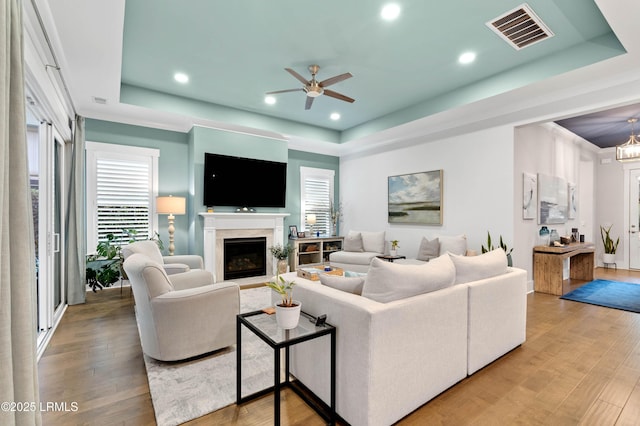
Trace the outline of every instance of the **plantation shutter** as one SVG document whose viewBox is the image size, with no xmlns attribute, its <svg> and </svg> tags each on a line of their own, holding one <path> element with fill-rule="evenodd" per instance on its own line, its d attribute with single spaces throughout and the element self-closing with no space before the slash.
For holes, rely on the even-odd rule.
<svg viewBox="0 0 640 426">
<path fill-rule="evenodd" d="M 131 239 L 142 240 L 150 238 L 157 229 L 157 216 L 155 212 L 155 198 L 158 192 L 157 187 L 158 178 L 157 174 L 159 150 L 155 149 L 99 143 L 88 141 L 86 145 L 87 225 L 87 253 L 94 253 L 98 243 L 106 240 L 109 233 L 115 236 L 113 243 L 122 245 L 128 243 Z M 129 235 L 132 230 L 134 235 Z"/>
<path fill-rule="evenodd" d="M 148 161 L 106 159 L 98 158 L 96 166 L 96 198 L 97 228 L 98 242 L 106 240 L 108 234 L 114 234 L 117 243 L 125 243 L 129 242 L 129 237 L 123 230 L 135 230 L 137 239 L 148 239 L 150 227 L 150 213 L 152 200 L 150 166 Z"/>
<path fill-rule="evenodd" d="M 333 197 L 334 173 L 332 170 L 316 169 L 301 167 L 301 181 L 303 207 L 302 218 L 305 231 L 315 233 L 320 232 L 321 235 L 331 235 L 331 217 L 330 213 L 331 205 L 331 201 Z M 312 226 L 308 224 L 307 218 L 310 213 L 316 215 L 316 224 Z"/>
</svg>

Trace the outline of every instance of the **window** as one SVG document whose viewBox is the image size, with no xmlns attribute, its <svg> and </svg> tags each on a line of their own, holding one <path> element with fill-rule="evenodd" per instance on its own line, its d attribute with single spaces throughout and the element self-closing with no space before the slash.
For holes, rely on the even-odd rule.
<svg viewBox="0 0 640 426">
<path fill-rule="evenodd" d="M 87 222 L 87 251 L 93 252 L 98 243 L 105 240 L 108 234 L 114 234 L 116 243 L 127 244 L 130 238 L 124 230 L 136 230 L 136 239 L 148 239 L 157 227 L 157 218 L 154 201 L 157 193 L 159 150 L 153 149 L 118 145 L 116 150 L 115 145 L 91 142 L 86 143 Z"/>
<path fill-rule="evenodd" d="M 304 167 L 300 167 L 301 185 L 301 202 L 302 208 L 301 212 L 302 222 L 306 231 L 315 233 L 318 232 L 325 235 L 331 235 L 331 205 L 334 195 L 334 179 L 335 171 L 327 169 L 323 169 Z M 314 214 L 316 218 L 316 224 L 311 227 L 307 220 L 309 214 Z"/>
</svg>

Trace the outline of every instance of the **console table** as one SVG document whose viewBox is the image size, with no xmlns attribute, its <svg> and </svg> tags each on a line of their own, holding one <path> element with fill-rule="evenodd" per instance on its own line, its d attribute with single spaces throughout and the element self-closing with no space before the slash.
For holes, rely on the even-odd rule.
<svg viewBox="0 0 640 426">
<path fill-rule="evenodd" d="M 595 248 L 593 243 L 572 243 L 560 247 L 548 246 L 535 246 L 533 250 L 534 266 L 533 276 L 534 280 L 534 290 L 538 292 L 562 296 L 565 292 L 565 284 L 569 281 L 563 279 L 563 267 L 565 259 L 569 259 L 570 263 L 569 268 L 569 278 L 587 281 L 592 281 L 594 278 L 594 266 Z"/>
</svg>

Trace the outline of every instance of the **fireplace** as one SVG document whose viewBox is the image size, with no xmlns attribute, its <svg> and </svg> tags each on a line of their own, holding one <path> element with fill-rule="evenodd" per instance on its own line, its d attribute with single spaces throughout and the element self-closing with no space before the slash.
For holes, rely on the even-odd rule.
<svg viewBox="0 0 640 426">
<path fill-rule="evenodd" d="M 223 243 L 224 248 L 223 273 L 224 280 L 230 280 L 249 277 L 266 275 L 267 271 L 266 254 L 267 239 L 264 237 L 255 237 L 251 238 L 224 238 Z"/>
</svg>

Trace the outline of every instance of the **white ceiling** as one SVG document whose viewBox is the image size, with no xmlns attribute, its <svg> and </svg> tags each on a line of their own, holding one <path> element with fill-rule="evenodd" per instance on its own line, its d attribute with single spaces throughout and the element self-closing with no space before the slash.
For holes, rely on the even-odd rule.
<svg viewBox="0 0 640 426">
<path fill-rule="evenodd" d="M 203 62 L 203 68 L 189 73 L 194 76 L 206 75 L 201 88 L 197 87 L 198 77 L 193 77 L 185 92 L 166 75 L 175 52 L 192 51 L 178 43 L 178 49 L 170 49 L 163 61 L 156 60 L 172 32 L 169 17 L 173 15 L 181 32 L 189 22 L 207 23 L 207 19 L 193 19 L 183 4 L 133 0 L 125 7 L 125 0 L 49 0 L 35 0 L 78 113 L 87 117 L 188 132 L 194 124 L 238 130 L 288 139 L 291 146 L 338 155 L 389 144 L 411 143 L 413 139 L 428 140 L 501 124 L 558 119 L 637 102 L 640 98 L 639 80 L 640 34 L 635 16 L 640 16 L 640 2 L 629 0 L 610 1 L 599 0 L 595 3 L 627 53 L 574 69 L 558 69 L 530 75 L 480 64 L 483 80 L 461 80 L 460 73 L 469 73 L 470 68 L 461 71 L 458 64 L 442 65 L 441 56 L 430 58 L 426 52 L 434 51 L 447 40 L 462 46 L 459 37 L 442 35 L 433 46 L 426 42 L 422 51 L 418 42 L 404 52 L 401 46 L 390 50 L 399 63 L 385 59 L 384 68 L 373 62 L 364 49 L 351 40 L 354 34 L 373 27 L 372 17 L 356 22 L 357 9 L 345 8 L 345 19 L 339 19 L 342 2 L 330 2 L 333 6 L 313 11 L 326 26 L 335 23 L 336 28 L 326 27 L 321 35 L 315 27 L 274 7 L 268 12 L 289 19 L 280 22 L 281 26 L 295 18 L 298 25 L 287 27 L 286 48 L 299 53 L 288 61 L 279 49 L 270 63 L 268 51 L 257 62 L 251 59 L 258 54 L 245 49 L 253 44 L 241 39 L 248 25 L 261 25 L 263 33 L 277 32 L 264 26 L 271 20 L 249 7 L 242 23 L 244 30 L 227 39 L 210 41 L 218 59 L 212 63 L 206 55 L 188 55 L 194 63 Z M 307 62 L 326 62 L 319 79 L 349 71 L 355 76 L 331 88 L 357 99 L 352 105 L 324 97 L 317 98 L 311 111 L 323 115 L 338 105 L 345 120 L 339 125 L 303 115 L 304 93 L 292 93 L 277 95 L 282 112 L 270 112 L 261 101 L 265 91 L 296 87 L 297 81 L 283 69 L 290 66 L 304 76 Z M 234 113 L 208 114 L 178 109 L 176 102 L 166 106 L 143 101 L 137 104 L 121 102 L 123 84 L 144 91 L 166 92 L 165 99 L 186 99 L 191 97 Z M 530 3 L 539 14 L 547 10 L 554 12 L 542 18 L 546 21 L 571 23 L 570 37 L 584 37 L 575 21 L 584 17 L 555 16 L 568 13 L 583 0 L 560 1 L 538 0 Z M 543 49 L 531 50 L 531 57 L 517 63 L 519 56 L 486 28 L 488 34 L 484 42 L 516 61 L 508 66 L 535 65 L 549 60 L 546 56 L 536 57 Z M 231 18 L 241 11 L 236 2 L 236 10 L 223 12 L 214 23 L 224 28 L 241 25 Z M 497 16 L 497 4 L 502 3 L 513 7 L 520 2 L 491 2 L 476 24 L 483 27 L 486 20 Z M 477 63 L 486 56 L 494 63 L 500 59 L 483 44 Z M 332 56 L 320 45 L 326 38 L 339 53 Z M 304 130 L 303 126 L 325 129 L 326 138 Z M 597 43 L 583 40 L 581 49 L 601 50 Z M 377 22 L 372 40 L 382 39 L 378 31 L 394 31 L 388 26 L 379 30 Z M 424 15 L 429 11 L 415 8 L 428 2 L 404 2 Z M 431 80 L 446 89 L 444 94 L 425 84 Z M 163 34 L 162 39 L 155 43 L 144 35 Z M 415 92 L 415 97 L 392 95 L 407 90 Z M 146 45 L 154 53 L 145 58 L 140 52 Z M 261 115 L 264 119 L 247 121 L 246 114 Z M 317 46 L 321 49 L 318 54 L 300 54 Z M 95 104 L 94 96 L 106 99 L 107 105 Z M 368 69 L 375 75 L 375 84 L 368 80 Z M 413 16 L 401 16 L 401 20 L 420 21 Z M 559 40 L 564 30 L 552 27 Z M 476 35 L 461 39 L 470 45 Z M 548 55 L 562 55 L 563 46 Z M 358 1 L 360 7 L 379 3 Z M 383 98 L 368 97 L 368 89 Z M 268 41 L 275 46 L 278 39 L 270 36 Z M 196 51 L 206 53 L 206 43 Z M 303 125 L 283 125 L 283 120 Z M 260 33 L 256 31 L 249 39 L 256 40 Z M 220 49 L 229 55 L 220 60 Z M 139 33 L 122 35 L 133 28 Z M 145 6 L 151 13 L 142 15 Z M 216 88 L 212 81 L 227 89 Z M 388 105 L 379 106 L 387 97 Z M 345 30 L 351 21 L 353 29 Z M 455 78 L 443 79 L 449 73 Z M 434 66 L 424 65 L 437 60 Z"/>
</svg>

